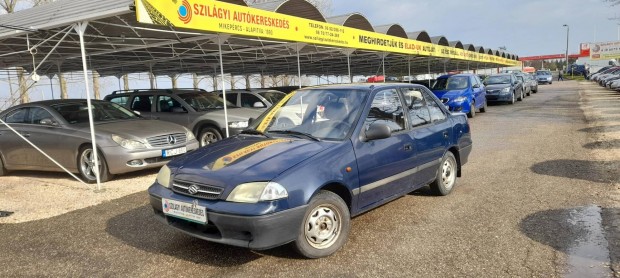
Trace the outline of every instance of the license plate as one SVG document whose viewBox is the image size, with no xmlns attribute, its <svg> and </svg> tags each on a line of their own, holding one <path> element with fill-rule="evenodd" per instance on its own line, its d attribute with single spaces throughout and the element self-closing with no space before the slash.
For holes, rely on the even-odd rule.
<svg viewBox="0 0 620 278">
<path fill-rule="evenodd" d="M 162 150 L 162 157 L 167 158 L 165 157 L 170 157 L 179 155 L 183 154 L 187 152 L 187 148 L 185 147 L 181 147 L 179 148 L 172 149 L 166 150 Z"/>
<path fill-rule="evenodd" d="M 201 224 L 206 224 L 207 222 L 206 207 L 200 206 L 196 204 L 181 202 L 173 200 L 162 198 L 162 208 L 165 215 L 171 216 L 193 222 Z"/>
</svg>

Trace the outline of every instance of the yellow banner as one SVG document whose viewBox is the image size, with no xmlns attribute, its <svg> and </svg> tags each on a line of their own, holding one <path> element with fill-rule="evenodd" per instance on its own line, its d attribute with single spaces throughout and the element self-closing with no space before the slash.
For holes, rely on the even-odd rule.
<svg viewBox="0 0 620 278">
<path fill-rule="evenodd" d="M 379 51 L 384 52 L 424 56 L 430 56 L 510 66 L 516 66 L 521 64 L 517 61 L 491 55 L 485 54 L 413 40 L 321 22 L 232 4 L 213 0 L 136 0 L 136 12 L 138 22 L 192 29 L 211 32 L 233 34 L 254 37 L 268 38 L 283 41 L 289 41 L 346 48 Z"/>
</svg>

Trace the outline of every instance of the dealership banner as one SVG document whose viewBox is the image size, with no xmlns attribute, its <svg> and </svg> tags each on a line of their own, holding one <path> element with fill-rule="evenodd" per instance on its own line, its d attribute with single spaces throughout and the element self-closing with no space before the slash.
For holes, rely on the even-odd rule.
<svg viewBox="0 0 620 278">
<path fill-rule="evenodd" d="M 590 47 L 590 56 L 591 60 L 606 60 L 620 58 L 620 41 L 610 41 L 612 42 L 593 43 Z"/>
<path fill-rule="evenodd" d="M 491 55 L 485 54 L 413 40 L 322 22 L 213 0 L 136 0 L 136 13 L 138 22 L 143 23 L 177 27 L 217 33 L 222 33 L 273 39 L 283 41 L 302 42 L 311 44 L 413 55 L 430 56 L 513 66 L 519 65 L 521 62 Z"/>
</svg>

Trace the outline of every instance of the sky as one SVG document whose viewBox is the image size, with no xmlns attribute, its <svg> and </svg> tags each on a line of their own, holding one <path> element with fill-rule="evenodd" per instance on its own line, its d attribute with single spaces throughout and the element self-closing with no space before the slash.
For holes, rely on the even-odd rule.
<svg viewBox="0 0 620 278">
<path fill-rule="evenodd" d="M 613 7 L 603 0 L 473 0 L 469 1 L 459 0 L 376 0 L 370 1 L 348 0 L 332 0 L 331 16 L 359 12 L 368 18 L 372 25 L 380 25 L 398 23 L 408 32 L 426 30 L 431 37 L 441 35 L 445 36 L 449 41 L 459 40 L 463 43 L 495 49 L 505 46 L 509 52 L 521 57 L 564 53 L 566 49 L 566 28 L 564 24 L 569 24 L 569 53 L 578 53 L 580 42 L 598 42 L 618 40 L 618 22 L 607 19 L 620 16 L 620 5 Z"/>
<path fill-rule="evenodd" d="M 332 6 L 326 17 L 358 12 L 367 17 L 372 25 L 380 25 L 398 23 L 408 32 L 424 30 L 431 36 L 444 35 L 450 40 L 459 40 L 463 43 L 495 49 L 506 47 L 507 51 L 520 57 L 564 53 L 566 48 L 566 24 L 570 26 L 569 41 L 569 53 L 578 53 L 580 42 L 599 42 L 619 40 L 619 22 L 608 19 L 620 16 L 620 5 L 613 7 L 603 0 L 414 0 L 375 0 L 371 1 L 349 0 L 331 0 Z M 59 97 L 58 79 L 50 80 L 43 76 L 30 93 L 32 101 Z M 86 98 L 82 72 L 67 73 L 70 98 Z M 7 108 L 9 91 L 6 75 L 0 69 L 0 110 Z M 101 78 L 102 96 L 119 88 L 118 79 L 114 77 Z M 130 88 L 147 88 L 149 83 L 146 74 L 135 74 L 130 76 Z M 171 88 L 170 77 L 158 77 L 158 88 Z M 179 87 L 192 87 L 192 82 L 189 77 L 182 77 L 179 81 Z M 210 81 L 204 80 L 199 84 L 203 88 L 210 89 Z M 239 82 L 239 87 L 244 87 L 243 82 Z M 13 90 L 17 87 L 14 83 Z"/>
</svg>

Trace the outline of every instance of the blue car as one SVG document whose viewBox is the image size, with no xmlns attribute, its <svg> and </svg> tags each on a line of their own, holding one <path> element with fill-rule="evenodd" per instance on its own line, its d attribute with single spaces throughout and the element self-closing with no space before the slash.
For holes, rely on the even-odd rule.
<svg viewBox="0 0 620 278">
<path fill-rule="evenodd" d="M 434 94 L 453 112 L 462 112 L 467 114 L 472 119 L 475 115 L 477 109 L 481 112 L 486 112 L 487 108 L 486 95 L 486 90 L 484 85 L 478 76 L 474 74 L 456 74 L 454 75 L 445 75 L 439 77 L 431 88 Z"/>
<path fill-rule="evenodd" d="M 452 191 L 472 148 L 470 129 L 466 115 L 462 113 L 450 113 L 427 88 L 415 84 L 385 84 L 338 85 L 307 88 L 290 93 L 264 113 L 239 135 L 214 143 L 171 161 L 161 169 L 154 184 L 147 190 L 157 219 L 170 226 L 192 236 L 210 241 L 253 249 L 267 249 L 292 242 L 298 252 L 309 259 L 332 255 L 346 242 L 351 225 L 351 218 L 428 185 L 437 195 L 447 195 Z M 292 114 L 299 119 L 294 121 L 289 118 Z"/>
</svg>

